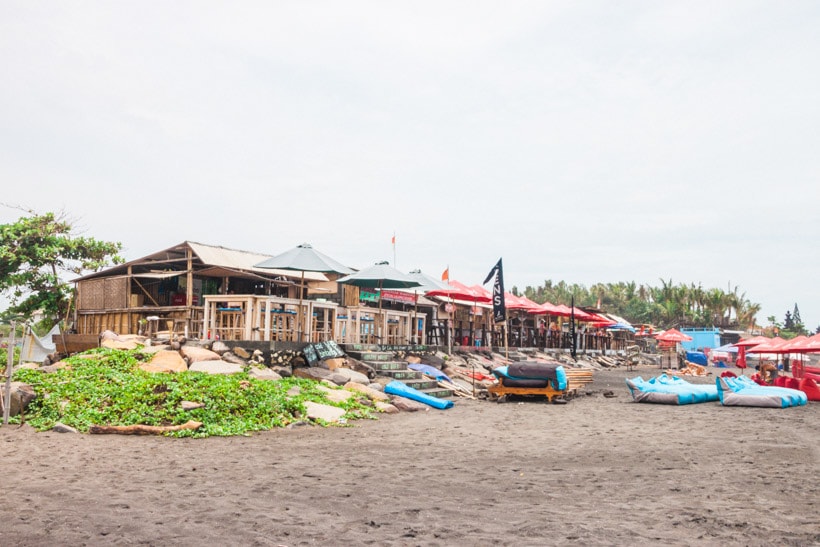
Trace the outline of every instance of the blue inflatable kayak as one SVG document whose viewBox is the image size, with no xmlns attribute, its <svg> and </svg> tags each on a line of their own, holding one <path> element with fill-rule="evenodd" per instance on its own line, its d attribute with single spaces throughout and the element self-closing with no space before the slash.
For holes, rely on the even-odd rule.
<svg viewBox="0 0 820 547">
<path fill-rule="evenodd" d="M 446 409 L 451 408 L 454 404 L 452 401 L 431 396 L 405 384 L 397 380 L 393 380 L 385 386 L 384 391 L 389 394 L 405 397 L 428 405 L 438 409 Z"/>
</svg>

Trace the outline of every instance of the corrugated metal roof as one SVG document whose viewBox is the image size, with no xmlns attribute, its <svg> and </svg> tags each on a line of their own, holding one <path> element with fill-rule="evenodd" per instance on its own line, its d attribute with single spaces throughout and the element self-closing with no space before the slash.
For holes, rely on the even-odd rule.
<svg viewBox="0 0 820 547">
<path fill-rule="evenodd" d="M 218 267 L 255 272 L 266 278 L 281 276 L 297 280 L 301 278 L 301 272 L 297 271 L 262 268 L 257 268 L 253 266 L 271 257 L 270 255 L 232 249 L 188 241 L 171 247 L 100 271 L 92 273 L 70 280 L 74 282 L 95 278 L 126 274 L 129 266 L 159 266 L 163 263 L 173 263 L 184 269 L 186 248 L 190 247 L 193 254 L 204 266 Z M 305 281 L 329 281 L 324 274 L 316 272 L 305 272 L 304 277 Z"/>
<path fill-rule="evenodd" d="M 266 268 L 256 268 L 255 265 L 272 257 L 267 255 L 213 246 L 192 242 L 188 242 L 193 252 L 201 259 L 204 264 L 256 272 L 267 276 L 274 275 L 301 278 L 301 272 Z M 328 279 L 325 275 L 317 272 L 305 272 L 304 279 L 310 281 L 327 281 Z"/>
</svg>

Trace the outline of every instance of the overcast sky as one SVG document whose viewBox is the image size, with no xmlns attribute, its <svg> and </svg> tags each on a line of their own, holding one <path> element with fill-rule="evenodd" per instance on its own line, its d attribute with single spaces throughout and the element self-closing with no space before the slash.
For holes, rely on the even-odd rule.
<svg viewBox="0 0 820 547">
<path fill-rule="evenodd" d="M 396 266 L 405 272 L 416 268 L 436 277 L 449 265 L 452 279 L 479 284 L 499 257 L 503 257 L 506 287 L 539 286 L 547 279 L 587 285 L 624 281 L 660 285 L 660 279 L 740 291 L 763 307 L 758 323 L 798 306 L 811 331 L 820 324 L 820 212 L 820 3 L 815 1 L 437 2 L 41 2 L 4 0 L 0 5 L 0 174 L 3 202 L 43 212 L 65 210 L 86 236 L 123 243 L 129 261 L 187 240 L 276 255 L 304 241 L 357 269 L 394 256 L 390 238 L 396 233 Z M 0 224 L 18 219 L 21 211 L 0 206 Z"/>
</svg>

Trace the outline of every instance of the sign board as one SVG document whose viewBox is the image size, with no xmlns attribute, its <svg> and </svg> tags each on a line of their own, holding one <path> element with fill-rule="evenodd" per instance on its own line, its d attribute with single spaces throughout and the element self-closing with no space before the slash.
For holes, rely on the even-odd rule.
<svg viewBox="0 0 820 547">
<path fill-rule="evenodd" d="M 308 365 L 313 367 L 318 361 L 331 358 L 338 358 L 346 356 L 344 352 L 335 341 L 325 341 L 306 345 L 302 350 Z"/>
</svg>

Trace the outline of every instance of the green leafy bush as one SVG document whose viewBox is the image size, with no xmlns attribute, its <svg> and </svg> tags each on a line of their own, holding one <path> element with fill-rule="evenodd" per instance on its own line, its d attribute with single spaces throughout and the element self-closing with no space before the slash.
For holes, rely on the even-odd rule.
<svg viewBox="0 0 820 547">
<path fill-rule="evenodd" d="M 289 377 L 278 381 L 257 380 L 244 373 L 232 375 L 212 375 L 194 372 L 168 374 L 148 373 L 138 368 L 143 356 L 138 352 L 98 348 L 66 359 L 70 366 L 48 374 L 36 370 L 22 369 L 15 371 L 15 379 L 30 384 L 39 396 L 26 411 L 26 421 L 38 430 L 49 430 L 58 421 L 86 433 L 91 425 L 130 425 L 139 424 L 160 426 L 181 425 L 192 419 L 203 424 L 201 428 L 170 433 L 171 435 L 196 437 L 241 435 L 284 426 L 299 420 L 305 411 L 305 400 L 344 408 L 346 420 L 373 418 L 375 411 L 356 396 L 341 404 L 329 401 L 313 380 Z M 182 401 L 204 403 L 204 407 L 188 411 L 182 410 Z M 296 385 L 300 388 L 298 395 L 288 395 L 288 391 Z"/>
</svg>

